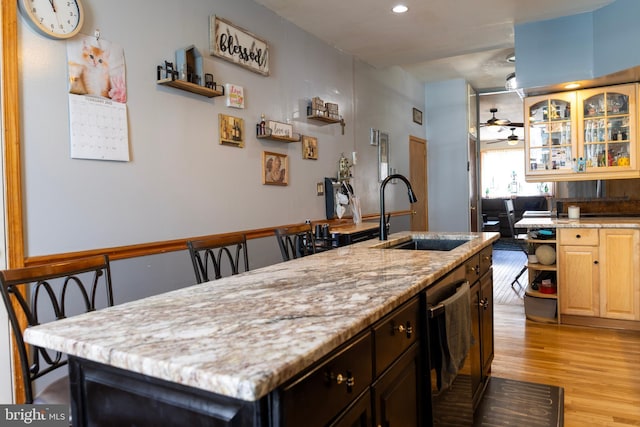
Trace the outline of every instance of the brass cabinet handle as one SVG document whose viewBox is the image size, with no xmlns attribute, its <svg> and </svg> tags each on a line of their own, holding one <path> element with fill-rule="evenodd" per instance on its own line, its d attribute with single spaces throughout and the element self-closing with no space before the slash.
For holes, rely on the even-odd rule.
<svg viewBox="0 0 640 427">
<path fill-rule="evenodd" d="M 347 392 L 351 393 L 355 384 L 355 379 L 352 375 L 350 371 L 347 371 L 346 375 L 340 374 L 335 374 L 331 373 L 329 376 L 330 379 L 338 385 L 344 384 L 347 388 Z"/>
<path fill-rule="evenodd" d="M 411 338 L 411 337 L 413 333 L 413 329 L 411 325 L 410 321 L 406 321 L 406 326 L 402 324 L 395 326 L 392 327 L 392 331 L 393 333 L 397 332 L 402 333 L 406 333 L 407 338 Z"/>
<path fill-rule="evenodd" d="M 480 300 L 478 304 L 481 308 L 486 309 L 484 310 L 488 309 L 488 300 L 489 299 L 485 298 L 481 300 Z"/>
</svg>

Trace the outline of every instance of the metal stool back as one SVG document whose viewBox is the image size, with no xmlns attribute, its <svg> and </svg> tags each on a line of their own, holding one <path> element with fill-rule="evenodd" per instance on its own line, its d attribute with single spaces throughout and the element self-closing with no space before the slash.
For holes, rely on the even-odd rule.
<svg viewBox="0 0 640 427">
<path fill-rule="evenodd" d="M 64 354 L 24 343 L 20 320 L 25 318 L 27 327 L 55 321 L 78 314 L 113 305 L 113 297 L 109 261 L 107 255 L 97 255 L 74 260 L 0 271 L 0 289 L 3 301 L 6 307 L 19 358 L 26 403 L 57 404 L 70 404 L 68 376 L 63 377 L 50 384 L 39 393 L 34 393 L 34 381 L 67 364 Z"/>
<path fill-rule="evenodd" d="M 223 269 L 223 265 L 227 265 L 231 275 L 239 274 L 241 272 L 240 267 L 240 263 L 242 258 L 244 271 L 249 271 L 249 266 L 246 236 L 242 234 L 240 235 L 218 236 L 204 239 L 187 241 L 187 243 L 195 274 L 197 283 L 200 283 L 221 278 L 226 270 Z"/>
</svg>

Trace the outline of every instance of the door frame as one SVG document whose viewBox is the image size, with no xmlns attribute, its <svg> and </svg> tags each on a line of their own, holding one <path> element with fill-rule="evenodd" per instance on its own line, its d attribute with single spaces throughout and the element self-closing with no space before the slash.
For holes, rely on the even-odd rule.
<svg viewBox="0 0 640 427">
<path fill-rule="evenodd" d="M 410 157 L 409 159 L 410 177 L 413 177 L 415 171 L 412 170 L 411 151 L 411 144 L 423 144 L 425 148 L 424 167 L 424 194 L 417 194 L 415 183 L 414 184 L 414 191 L 418 200 L 418 204 L 424 204 L 424 211 L 425 219 L 424 217 L 425 230 L 415 230 L 414 219 L 416 214 L 416 210 L 412 208 L 411 223 L 410 227 L 412 231 L 426 231 L 429 227 L 428 204 L 428 159 L 427 140 L 409 134 L 409 149 Z"/>
<path fill-rule="evenodd" d="M 6 266 L 10 268 L 24 267 L 24 248 L 22 188 L 21 181 L 22 176 L 21 161 L 19 78 L 18 64 L 19 60 L 18 50 L 17 11 L 17 2 L 13 0 L 0 0 L 0 18 L 2 23 L 0 40 L 2 52 L 0 79 L 0 102 L 2 118 L 4 169 L 4 207 L 3 212 L 6 235 L 5 242 Z M 12 351 L 14 389 L 13 402 L 24 402 L 25 395 L 17 352 Z M 19 320 L 22 326 L 26 325 L 26 320 L 23 315 Z"/>
</svg>

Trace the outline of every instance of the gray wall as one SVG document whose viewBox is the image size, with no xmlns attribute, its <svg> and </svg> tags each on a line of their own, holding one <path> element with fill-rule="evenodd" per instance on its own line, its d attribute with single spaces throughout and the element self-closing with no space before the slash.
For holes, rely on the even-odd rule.
<svg viewBox="0 0 640 427">
<path fill-rule="evenodd" d="M 429 229 L 435 231 L 470 231 L 469 204 L 469 180 L 467 167 L 469 138 L 468 133 L 468 101 L 467 84 L 462 78 L 426 84 L 426 111 L 425 118 L 427 125 L 428 152 L 429 212 Z"/>
<path fill-rule="evenodd" d="M 355 191 L 361 197 L 364 214 L 378 211 L 377 150 L 369 144 L 369 127 L 389 131 L 391 144 L 391 166 L 408 175 L 408 135 L 425 136 L 425 127 L 412 123 L 412 107 L 424 110 L 424 86 L 400 69 L 377 70 L 327 45 L 250 0 L 191 0 L 188 8 L 178 1 L 118 1 L 85 3 L 86 19 L 82 33 L 90 35 L 99 27 L 102 38 L 125 48 L 131 162 L 117 162 L 70 159 L 69 152 L 69 123 L 67 89 L 66 43 L 37 36 L 19 17 L 20 79 L 25 204 L 26 254 L 32 256 L 134 244 L 279 225 L 324 218 L 324 198 L 316 196 L 316 182 L 336 174 L 339 155 L 357 151 L 358 163 L 353 169 Z M 186 251 L 114 262 L 113 275 L 117 303 L 194 283 L 193 275 Z M 245 88 L 246 110 L 226 108 L 223 98 L 206 98 L 156 84 L 155 68 L 165 60 L 173 60 L 175 50 L 194 44 L 203 55 L 205 72 L 213 73 L 217 82 L 238 84 Z M 208 16 L 216 14 L 270 42 L 271 76 L 267 78 L 208 55 Z M 315 161 L 302 159 L 300 143 L 289 144 L 255 139 L 253 130 L 262 112 L 269 119 L 292 122 L 294 131 L 319 138 L 319 158 Z M 290 155 L 290 185 L 285 187 L 261 185 L 261 151 L 273 151 Z M 339 125 L 318 125 L 306 119 L 306 102 L 315 95 L 338 104 L 346 122 L 344 136 Z M 218 145 L 218 112 L 245 118 L 246 147 L 242 149 Z M 248 244 L 252 269 L 281 261 L 274 238 L 265 238 Z M 388 209 L 407 209 L 406 192 L 388 191 Z M 405 219 L 393 223 L 392 231 L 408 226 Z"/>
</svg>

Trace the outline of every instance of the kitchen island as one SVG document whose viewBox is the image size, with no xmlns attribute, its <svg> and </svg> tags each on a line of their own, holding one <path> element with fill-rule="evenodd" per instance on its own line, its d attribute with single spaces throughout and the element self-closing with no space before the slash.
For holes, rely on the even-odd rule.
<svg viewBox="0 0 640 427">
<path fill-rule="evenodd" d="M 360 343 L 360 336 L 374 324 L 418 297 L 428 287 L 498 239 L 499 233 L 446 234 L 448 238 L 469 240 L 453 250 L 445 251 L 384 249 L 395 243 L 415 237 L 442 237 L 436 233 L 395 233 L 386 241 L 371 240 L 210 282 L 143 299 L 28 329 L 24 337 L 30 343 L 67 353 L 70 357 L 74 425 L 153 424 L 142 415 L 154 410 L 157 421 L 182 416 L 181 422 L 198 424 L 188 419 L 193 412 L 216 414 L 217 425 L 286 425 L 286 420 L 279 420 L 279 400 L 273 398 L 274 391 L 353 339 Z M 186 402 L 169 411 L 157 402 Z"/>
</svg>

